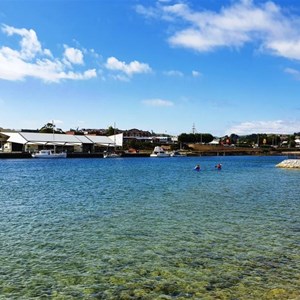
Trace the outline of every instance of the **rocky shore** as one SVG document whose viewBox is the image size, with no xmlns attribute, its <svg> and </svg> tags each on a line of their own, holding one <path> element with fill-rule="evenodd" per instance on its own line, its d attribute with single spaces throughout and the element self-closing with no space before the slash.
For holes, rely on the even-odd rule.
<svg viewBox="0 0 300 300">
<path fill-rule="evenodd" d="M 278 164 L 275 166 L 282 168 L 299 168 L 300 170 L 300 159 L 287 159 Z"/>
</svg>

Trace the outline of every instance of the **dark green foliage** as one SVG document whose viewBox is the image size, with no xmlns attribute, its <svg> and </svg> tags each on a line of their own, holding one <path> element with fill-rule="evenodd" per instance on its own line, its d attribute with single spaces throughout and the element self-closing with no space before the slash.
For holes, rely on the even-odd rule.
<svg viewBox="0 0 300 300">
<path fill-rule="evenodd" d="M 155 146 L 156 145 L 150 142 L 147 142 L 135 140 L 134 139 L 129 141 L 124 142 L 123 148 L 128 150 L 128 149 L 132 148 L 138 150 L 142 150 L 153 149 Z"/>
<path fill-rule="evenodd" d="M 56 126 L 52 123 L 48 122 L 50 123 L 45 124 L 39 131 L 41 133 L 55 133 L 62 134 L 64 133 L 61 128 L 56 128 Z"/>
<path fill-rule="evenodd" d="M 107 136 L 109 136 L 114 135 L 116 131 L 112 126 L 109 126 L 107 130 L 107 134 L 106 132 Z"/>
<path fill-rule="evenodd" d="M 195 134 L 191 133 L 189 134 L 183 133 L 178 136 L 178 141 L 184 143 L 207 143 L 211 142 L 214 138 L 211 134 L 207 133 L 197 133 Z"/>
</svg>

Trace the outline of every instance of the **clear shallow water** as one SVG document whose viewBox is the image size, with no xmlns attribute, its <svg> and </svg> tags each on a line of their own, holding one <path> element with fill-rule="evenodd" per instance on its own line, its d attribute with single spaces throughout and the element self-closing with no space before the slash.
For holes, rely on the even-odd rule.
<svg viewBox="0 0 300 300">
<path fill-rule="evenodd" d="M 0 299 L 193 299 L 295 299 L 300 296 L 300 170 L 285 170 L 274 167 L 283 157 L 188 157 L 160 159 L 151 158 L 42 160 L 0 160 Z M 222 171 L 215 170 L 214 165 L 220 161 L 223 165 Z M 197 162 L 201 164 L 201 172 L 192 171 Z"/>
</svg>

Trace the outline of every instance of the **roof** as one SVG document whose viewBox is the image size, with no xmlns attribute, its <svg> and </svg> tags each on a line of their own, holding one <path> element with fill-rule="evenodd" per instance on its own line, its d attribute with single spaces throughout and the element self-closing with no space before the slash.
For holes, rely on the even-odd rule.
<svg viewBox="0 0 300 300">
<path fill-rule="evenodd" d="M 82 138 L 80 139 L 78 138 L 79 136 L 73 135 L 60 134 L 42 133 L 21 132 L 20 135 L 28 142 L 34 143 L 35 142 L 43 142 L 49 144 L 67 144 L 65 143 L 72 144 L 81 144 L 83 143 L 92 144 L 92 142 L 84 136 L 80 136 Z"/>
<path fill-rule="evenodd" d="M 53 134 L 49 133 L 44 133 L 22 132 L 1 132 L 2 135 L 8 136 L 8 142 L 23 144 L 58 145 L 72 145 L 91 144 L 95 144 L 109 146 L 115 145 L 118 146 L 123 146 L 123 134 L 119 134 L 114 136 L 107 137 L 107 136 L 80 135 Z"/>
<path fill-rule="evenodd" d="M 17 143 L 21 144 L 25 144 L 27 142 L 25 138 L 24 140 L 24 136 L 23 138 L 19 133 L 15 132 L 11 132 L 7 133 L 2 132 L 2 134 L 5 134 L 3 135 L 9 136 L 8 141 L 9 142 Z"/>
<path fill-rule="evenodd" d="M 88 138 L 92 143 L 97 144 L 104 145 L 108 145 L 106 146 L 112 145 L 114 144 L 114 140 L 106 136 L 101 136 L 87 135 Z"/>
</svg>

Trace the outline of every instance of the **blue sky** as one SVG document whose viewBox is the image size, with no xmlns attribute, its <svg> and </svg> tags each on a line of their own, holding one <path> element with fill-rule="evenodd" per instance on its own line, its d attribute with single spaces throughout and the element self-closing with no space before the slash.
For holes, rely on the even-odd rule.
<svg viewBox="0 0 300 300">
<path fill-rule="evenodd" d="M 61 0 L 27 1 L 1 0 L 0 5 L 0 127 L 16 129 L 27 128 L 39 128 L 53 119 L 57 126 L 65 130 L 72 128 L 106 128 L 114 124 L 121 129 L 135 128 L 174 135 L 191 132 L 194 123 L 197 132 L 208 132 L 218 136 L 226 134 L 277 133 L 291 133 L 300 131 L 300 4 L 298 0 L 250 1 L 193 0 L 186 1 L 98 0 Z"/>
</svg>

